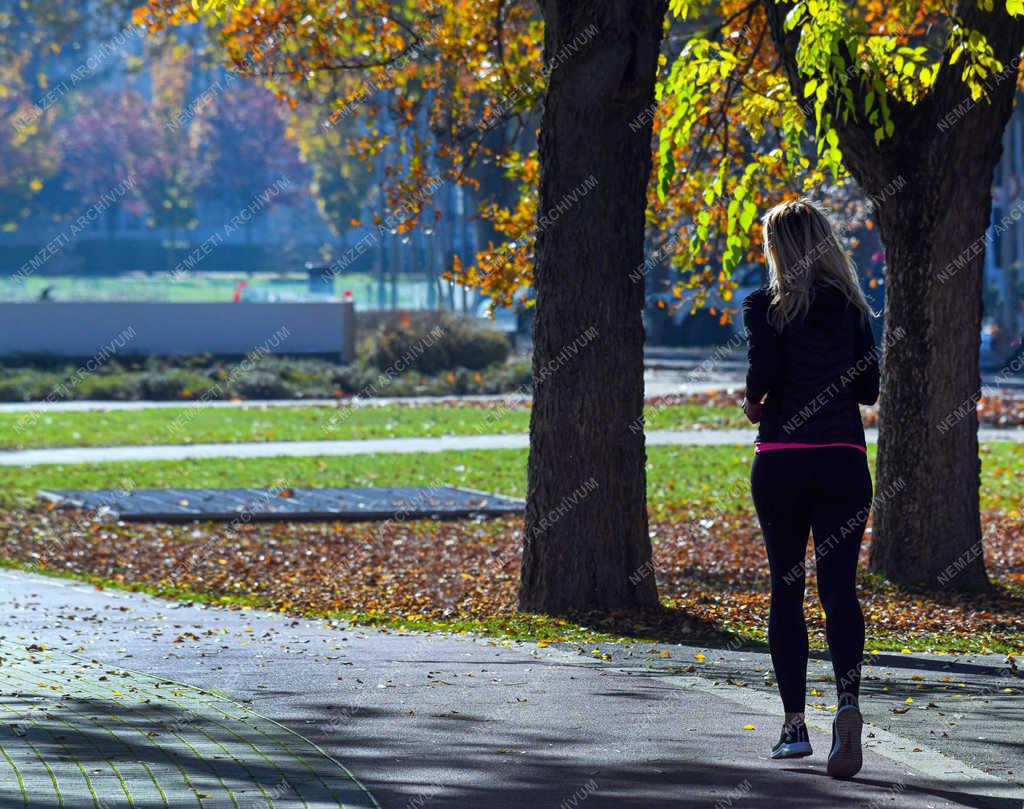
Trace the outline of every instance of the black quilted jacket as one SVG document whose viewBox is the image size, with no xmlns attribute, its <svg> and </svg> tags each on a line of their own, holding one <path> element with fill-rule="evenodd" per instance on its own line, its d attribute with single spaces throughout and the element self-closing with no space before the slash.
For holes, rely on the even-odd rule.
<svg viewBox="0 0 1024 809">
<path fill-rule="evenodd" d="M 835 286 L 819 283 L 814 285 L 812 303 L 806 316 L 795 318 L 778 333 L 767 318 L 771 294 L 766 288 L 759 289 L 745 299 L 742 306 L 748 346 L 747 398 L 755 403 L 765 397 L 757 440 L 763 442 L 829 443 L 834 442 L 864 443 L 864 432 L 858 404 L 872 404 L 877 400 L 879 389 L 878 351 L 867 319 Z"/>
</svg>

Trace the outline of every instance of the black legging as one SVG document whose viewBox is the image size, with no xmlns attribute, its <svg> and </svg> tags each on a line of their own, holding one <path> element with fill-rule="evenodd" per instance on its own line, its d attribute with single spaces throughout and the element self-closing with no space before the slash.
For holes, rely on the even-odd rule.
<svg viewBox="0 0 1024 809">
<path fill-rule="evenodd" d="M 864 621 L 856 593 L 856 570 L 861 541 L 872 498 L 872 483 L 865 453 L 855 447 L 822 447 L 818 448 L 769 450 L 755 454 L 751 472 L 751 489 L 768 556 L 771 575 L 771 600 L 768 635 L 769 647 L 785 712 L 803 712 L 805 703 L 808 639 L 803 607 L 805 585 L 804 564 L 809 530 L 813 530 L 818 591 L 826 617 L 826 634 L 839 694 L 858 696 L 864 641 Z"/>
</svg>

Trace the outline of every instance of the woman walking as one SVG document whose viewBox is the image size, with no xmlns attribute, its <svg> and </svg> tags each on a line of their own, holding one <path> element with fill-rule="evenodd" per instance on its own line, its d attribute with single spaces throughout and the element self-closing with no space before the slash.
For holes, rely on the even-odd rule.
<svg viewBox="0 0 1024 809">
<path fill-rule="evenodd" d="M 862 537 L 873 494 L 859 405 L 877 401 L 879 385 L 878 359 L 869 319 L 874 316 L 859 285 L 855 267 L 842 248 L 826 215 L 810 200 L 800 199 L 778 204 L 763 217 L 763 242 L 770 283 L 743 300 L 743 315 L 748 337 L 748 370 L 743 410 L 759 427 L 751 473 L 751 489 L 769 561 L 771 592 L 768 642 L 785 714 L 782 733 L 771 758 L 802 757 L 812 753 L 804 720 L 808 642 L 803 606 L 805 583 L 804 562 L 809 532 L 813 533 L 818 592 L 826 617 L 826 634 L 836 680 L 838 701 L 827 768 L 830 777 L 849 778 L 860 770 L 862 716 L 858 705 L 865 625 L 856 593 L 856 570 Z"/>
</svg>

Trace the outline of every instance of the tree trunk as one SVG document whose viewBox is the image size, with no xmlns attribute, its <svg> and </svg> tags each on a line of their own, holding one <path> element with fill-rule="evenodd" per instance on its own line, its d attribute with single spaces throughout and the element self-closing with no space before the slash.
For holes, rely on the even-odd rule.
<svg viewBox="0 0 1024 809">
<path fill-rule="evenodd" d="M 970 592 L 988 587 L 982 552 L 979 508 L 980 470 L 975 403 L 980 394 L 979 352 L 985 235 L 991 213 L 991 183 L 1002 149 L 1002 133 L 1010 117 L 1024 39 L 1024 21 L 998 7 L 993 12 L 971 3 L 956 5 L 964 29 L 981 33 L 1004 69 L 986 76 L 983 99 L 973 99 L 962 77 L 962 69 L 947 52 L 928 93 L 914 105 L 890 98 L 894 135 L 876 143 L 872 124 L 855 114 L 835 119 L 845 165 L 873 201 L 886 254 L 886 306 L 878 455 L 870 568 L 903 585 Z M 792 4 L 763 0 L 775 43 L 797 99 L 807 96 L 795 57 L 801 33 L 783 24 Z M 865 109 L 866 83 L 850 83 L 855 109 Z M 804 101 L 807 118 L 813 121 L 813 109 Z"/>
<path fill-rule="evenodd" d="M 643 417 L 643 281 L 628 277 L 642 264 L 647 186 L 651 165 L 651 108 L 665 4 L 662 0 L 598 0 L 588 3 L 548 0 L 542 4 L 545 20 L 545 59 L 550 73 L 544 104 L 539 148 L 541 167 L 535 282 L 537 295 L 533 361 L 534 385 L 520 605 L 523 610 L 555 613 L 655 606 L 657 602 L 648 532 Z"/>
<path fill-rule="evenodd" d="M 1002 151 L 1001 134 L 1009 118 L 1014 81 L 1008 78 L 989 104 L 983 102 L 949 126 L 933 126 L 933 138 L 908 140 L 902 165 L 905 190 L 893 193 L 875 205 L 886 253 L 886 308 L 876 492 L 870 567 L 892 581 L 909 586 L 970 592 L 989 587 L 983 560 L 979 506 L 980 472 L 976 403 L 981 393 L 979 360 L 984 254 L 992 207 L 991 190 L 994 172 Z M 878 182 L 867 177 L 870 193 L 878 194 Z"/>
<path fill-rule="evenodd" d="M 878 217 L 887 257 L 886 314 L 876 492 L 870 568 L 901 584 L 971 591 L 988 587 L 981 549 L 979 502 L 980 472 L 975 404 L 980 390 L 979 361 L 983 256 L 981 246 L 992 205 L 988 189 L 992 171 L 979 165 L 971 178 L 961 175 L 965 194 L 956 204 L 927 195 L 938 210 L 924 211 L 914 205 L 901 206 L 898 200 Z M 956 172 L 964 172 L 963 163 L 956 163 Z"/>
</svg>

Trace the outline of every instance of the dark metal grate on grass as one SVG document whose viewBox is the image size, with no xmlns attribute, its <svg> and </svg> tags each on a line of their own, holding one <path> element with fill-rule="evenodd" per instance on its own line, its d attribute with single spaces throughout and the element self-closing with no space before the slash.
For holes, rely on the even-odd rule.
<svg viewBox="0 0 1024 809">
<path fill-rule="evenodd" d="M 520 514 L 525 507 L 522 500 L 454 486 L 396 487 L 285 489 L 149 489 L 127 490 L 41 490 L 38 495 L 61 506 L 89 509 L 123 520 L 140 521 L 190 521 L 195 520 L 238 521 L 386 520 L 443 519 Z"/>
</svg>

